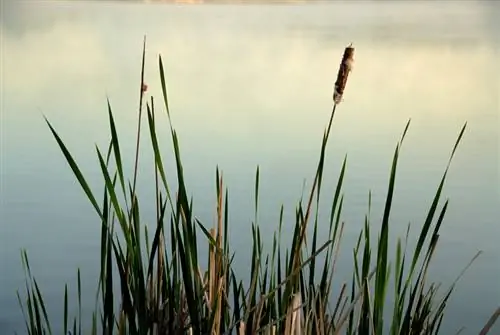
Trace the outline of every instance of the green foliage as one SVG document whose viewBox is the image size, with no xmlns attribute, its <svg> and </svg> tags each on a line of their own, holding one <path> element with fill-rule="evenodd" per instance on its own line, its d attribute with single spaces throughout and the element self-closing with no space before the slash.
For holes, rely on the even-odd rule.
<svg viewBox="0 0 500 335">
<path fill-rule="evenodd" d="M 82 331 L 80 272 L 78 270 L 78 316 L 69 325 L 67 285 L 64 294 L 64 334 L 98 333 L 110 334 L 182 334 L 191 331 L 195 334 L 253 334 L 257 333 L 278 334 L 306 333 L 311 334 L 383 334 L 438 334 L 448 300 L 454 288 L 455 282 L 439 300 L 436 283 L 427 283 L 427 271 L 439 239 L 439 233 L 448 205 L 448 199 L 440 206 L 441 195 L 450 163 L 466 127 L 462 128 L 430 207 L 413 252 L 407 253 L 408 232 L 404 241 L 398 239 L 394 262 L 389 254 L 390 219 L 400 150 L 410 122 L 406 126 L 395 150 L 389 177 L 387 198 L 378 239 L 371 242 L 370 229 L 371 192 L 365 223 L 353 252 L 353 269 L 351 287 L 343 283 L 339 295 L 332 300 L 332 287 L 344 224 L 341 218 L 344 198 L 342 188 L 347 166 L 347 155 L 343 162 L 331 203 L 327 242 L 318 244 L 318 226 L 323 224 L 318 217 L 321 188 L 327 145 L 337 104 L 334 105 L 321 145 L 320 156 L 314 180 L 307 203 L 299 202 L 295 210 L 294 232 L 290 248 L 283 250 L 282 245 L 283 207 L 281 207 L 278 229 L 273 235 L 271 253 L 264 253 L 258 221 L 260 170 L 257 166 L 255 181 L 255 219 L 251 228 L 253 246 L 247 288 L 231 268 L 234 254 L 227 232 L 229 224 L 228 213 L 229 197 L 220 171 L 216 170 L 217 220 L 215 227 L 209 229 L 195 217 L 186 186 L 178 137 L 171 120 L 163 63 L 159 57 L 160 79 L 165 109 L 169 123 L 176 166 L 177 188 L 174 198 L 167 179 L 157 135 L 157 112 L 153 98 L 145 103 L 150 141 L 154 156 L 156 216 L 154 234 L 149 235 L 141 216 L 140 203 L 136 193 L 140 133 L 145 93 L 143 89 L 145 54 L 143 50 L 138 128 L 133 179 L 131 183 L 125 178 L 117 126 L 108 100 L 108 110 L 111 138 L 105 155 L 96 148 L 103 179 L 103 197 L 100 205 L 73 157 L 49 121 L 47 123 L 66 160 L 101 221 L 101 249 L 99 286 L 90 330 Z M 53 334 L 40 289 L 30 270 L 27 254 L 23 252 L 23 262 L 26 272 L 26 296 L 24 301 L 18 296 L 29 334 Z M 207 242 L 209 247 L 208 267 L 204 273 L 200 271 L 198 245 Z M 393 269 L 394 301 L 390 323 L 384 322 L 387 315 L 388 289 L 391 282 L 391 264 Z M 312 224 L 311 245 L 307 243 L 307 227 Z M 113 286 L 113 276 L 119 276 L 119 289 Z M 117 222 L 122 238 L 114 231 Z M 321 253 L 324 257 L 321 263 L 318 257 Z M 120 297 L 120 304 L 116 305 L 116 297 Z M 200 231 L 203 239 L 197 239 Z"/>
</svg>

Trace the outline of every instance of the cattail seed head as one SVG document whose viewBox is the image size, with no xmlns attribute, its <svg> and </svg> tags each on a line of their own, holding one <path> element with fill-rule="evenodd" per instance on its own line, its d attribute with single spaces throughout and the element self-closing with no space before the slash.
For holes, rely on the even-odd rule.
<svg viewBox="0 0 500 335">
<path fill-rule="evenodd" d="M 347 48 L 346 46 L 342 59 L 335 84 L 333 96 L 333 99 L 336 104 L 339 104 L 342 100 L 342 98 L 347 81 L 348 75 L 352 68 L 354 61 L 354 48 L 351 43 Z"/>
</svg>

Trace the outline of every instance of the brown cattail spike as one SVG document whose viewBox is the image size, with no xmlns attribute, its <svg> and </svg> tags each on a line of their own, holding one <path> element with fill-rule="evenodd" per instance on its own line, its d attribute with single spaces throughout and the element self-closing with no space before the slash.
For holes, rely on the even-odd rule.
<svg viewBox="0 0 500 335">
<path fill-rule="evenodd" d="M 349 46 L 345 48 L 344 54 L 340 66 L 335 84 L 333 99 L 336 104 L 338 104 L 341 102 L 344 91 L 347 81 L 348 75 L 352 68 L 354 60 L 354 48 L 351 43 Z"/>
</svg>

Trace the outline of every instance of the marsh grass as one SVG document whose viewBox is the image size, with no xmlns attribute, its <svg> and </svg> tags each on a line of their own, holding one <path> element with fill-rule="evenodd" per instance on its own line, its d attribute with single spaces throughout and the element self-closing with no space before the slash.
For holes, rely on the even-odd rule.
<svg viewBox="0 0 500 335">
<path fill-rule="evenodd" d="M 222 173 L 216 169 L 217 220 L 214 227 L 207 227 L 196 218 L 185 182 L 178 135 L 172 123 L 162 60 L 159 56 L 159 69 L 164 108 L 169 124 L 178 187 L 174 190 L 169 186 L 157 135 L 157 119 L 162 117 L 152 97 L 147 99 L 144 79 L 145 49 L 143 45 L 136 149 L 132 182 L 125 177 L 118 132 L 109 100 L 108 114 L 111 139 L 105 151 L 95 146 L 104 184 L 100 201 L 91 189 L 73 157 L 50 122 L 46 121 L 64 156 L 101 222 L 100 272 L 95 311 L 92 315 L 91 329 L 82 329 L 80 272 L 78 271 L 77 293 L 78 313 L 71 320 L 68 314 L 68 287 L 64 292 L 64 319 L 62 326 L 52 327 L 40 289 L 30 270 L 27 253 L 23 250 L 22 259 L 26 274 L 26 294 L 24 298 L 18 297 L 29 334 L 69 333 L 74 334 L 255 334 L 377 334 L 438 334 L 447 303 L 455 287 L 455 282 L 442 294 L 437 284 L 428 281 L 427 271 L 439 241 L 439 232 L 448 207 L 448 200 L 441 202 L 441 196 L 450 164 L 466 128 L 461 129 L 418 236 L 414 250 L 405 250 L 410 234 L 398 240 L 395 255 L 389 255 L 390 218 L 400 152 L 409 126 L 408 122 L 394 151 L 381 227 L 376 240 L 372 240 L 368 213 L 353 252 L 353 270 L 351 283 L 338 283 L 334 280 L 344 224 L 341 218 L 344 199 L 343 182 L 347 165 L 347 156 L 343 161 L 331 203 L 329 220 L 321 223 L 318 216 L 327 145 L 334 118 L 352 62 L 353 48 L 346 50 L 335 89 L 333 108 L 320 148 L 320 155 L 313 183 L 306 200 L 301 199 L 295 207 L 295 224 L 283 222 L 282 206 L 277 231 L 273 234 L 271 252 L 265 253 L 258 221 L 260 171 L 257 166 L 255 177 L 255 218 L 250 231 L 253 245 L 247 278 L 238 278 L 233 270 L 234 250 L 228 237 L 229 196 Z M 149 137 L 154 156 L 155 196 L 155 231 L 148 232 L 136 192 L 142 114 L 146 114 Z M 293 227 L 293 237 L 288 248 L 282 244 L 282 227 Z M 199 248 L 208 243 L 207 269 L 200 269 Z M 318 228 L 328 225 L 328 237 L 324 243 L 319 243 Z M 393 305 L 388 305 L 388 290 L 394 294 Z M 332 286 L 341 285 L 332 302 Z M 349 50 L 348 68 L 344 61 Z M 388 310 L 391 315 L 390 319 L 383 318 Z"/>
</svg>

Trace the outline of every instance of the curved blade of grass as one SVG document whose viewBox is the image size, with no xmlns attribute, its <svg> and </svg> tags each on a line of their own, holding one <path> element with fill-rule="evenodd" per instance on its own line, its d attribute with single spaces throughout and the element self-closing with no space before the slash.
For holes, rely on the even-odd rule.
<svg viewBox="0 0 500 335">
<path fill-rule="evenodd" d="M 379 239 L 379 243 L 377 255 L 377 268 L 375 281 L 374 314 L 375 334 L 381 334 L 383 327 L 383 314 L 385 298 L 385 293 L 387 282 L 386 283 L 388 256 L 387 254 L 388 250 L 389 226 L 389 217 L 392 204 L 397 166 L 400 145 L 399 143 L 395 150 L 390 176 L 389 184 L 385 207 L 382 221 L 382 225 Z"/>
<path fill-rule="evenodd" d="M 165 80 L 164 69 L 162 59 L 160 54 L 159 59 L 159 67 L 161 84 L 165 107 L 169 122 L 171 130 L 172 132 L 173 130 L 170 113 L 168 102 L 166 86 Z"/>
<path fill-rule="evenodd" d="M 57 133 L 52 126 L 46 117 L 44 117 L 51 131 L 57 142 L 67 161 L 80 184 L 88 198 L 91 203 L 101 219 L 104 217 L 91 190 L 72 156 Z"/>
<path fill-rule="evenodd" d="M 163 224 L 165 213 L 166 206 L 166 202 L 164 202 L 161 207 L 160 215 L 152 244 L 150 251 L 149 263 L 147 272 L 148 276 L 152 274 L 154 258 L 156 253 L 158 249 L 161 233 L 163 230 Z"/>
<path fill-rule="evenodd" d="M 45 322 L 47 326 L 49 334 L 52 334 L 51 326 L 49 321 L 48 316 L 44 302 L 38 285 L 36 280 L 34 278 L 33 281 L 35 287 L 37 298 L 40 304 Z"/>
<path fill-rule="evenodd" d="M 147 105 L 148 118 L 148 122 L 150 133 L 151 142 L 153 149 L 155 159 L 155 163 L 157 167 L 164 186 L 167 193 L 167 198 L 171 205 L 173 211 L 173 205 L 169 187 L 166 178 L 166 176 L 161 156 L 160 152 L 157 138 L 156 133 L 156 127 L 154 117 L 154 110 L 150 109 L 149 105 Z"/>
<path fill-rule="evenodd" d="M 128 244 L 131 243 L 129 229 L 123 211 L 120 206 L 115 192 L 114 186 L 109 175 L 106 165 L 98 147 L 96 145 L 96 152 L 97 152 L 102 171 L 105 181 L 106 187 L 110 196 L 111 203 L 113 204 L 113 207 L 122 229 Z"/>
<path fill-rule="evenodd" d="M 440 197 L 448 171 L 456 150 L 462 138 L 466 128 L 467 124 L 466 122 L 461 130 L 459 135 L 456 141 L 448 162 L 447 166 L 443 175 L 437 191 L 434 198 L 428 213 L 420 235 L 417 244 L 413 258 L 411 269 L 415 267 L 417 261 L 424 243 L 437 208 Z"/>
<path fill-rule="evenodd" d="M 394 153 L 387 194 L 379 240 L 379 244 L 377 254 L 377 269 L 375 281 L 375 289 L 373 313 L 373 320 L 376 334 L 382 334 L 383 330 L 383 317 L 387 283 L 388 269 L 388 250 L 389 228 L 389 220 L 394 192 L 395 182 L 400 149 L 402 145 L 412 119 L 409 119 Z"/>
<path fill-rule="evenodd" d="M 211 246 L 215 248 L 216 252 L 220 253 L 220 249 L 219 251 L 218 248 L 217 244 L 215 240 L 211 235 L 210 233 L 200 221 L 196 218 L 195 220 L 198 225 L 207 239 Z"/>
<path fill-rule="evenodd" d="M 109 98 L 107 98 L 107 102 L 109 119 L 111 135 L 111 140 L 117 169 L 120 182 L 127 207 L 128 207 L 126 193 L 124 178 L 123 171 L 123 167 L 120 150 L 118 137 L 112 111 L 110 104 Z"/>
</svg>

